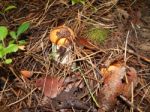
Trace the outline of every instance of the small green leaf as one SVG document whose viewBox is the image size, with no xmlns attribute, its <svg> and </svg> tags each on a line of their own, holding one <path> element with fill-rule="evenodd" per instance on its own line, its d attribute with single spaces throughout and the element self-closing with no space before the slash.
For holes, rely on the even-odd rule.
<svg viewBox="0 0 150 112">
<path fill-rule="evenodd" d="M 10 35 L 13 39 L 17 40 L 17 37 L 16 32 L 12 31 L 10 31 Z"/>
<path fill-rule="evenodd" d="M 10 42 L 9 40 L 9 44 L 14 44 L 15 40 L 11 40 Z"/>
<path fill-rule="evenodd" d="M 85 0 L 71 0 L 73 6 L 74 5 L 78 3 L 83 3 L 81 4 L 85 5 Z"/>
<path fill-rule="evenodd" d="M 0 51 L 0 58 L 3 58 L 4 55 L 2 51 Z"/>
<path fill-rule="evenodd" d="M 81 0 L 80 3 L 83 3 L 81 4 L 85 5 L 85 0 Z"/>
<path fill-rule="evenodd" d="M 0 15 L 4 15 L 5 14 L 1 11 L 0 10 Z"/>
<path fill-rule="evenodd" d="M 72 4 L 72 5 L 76 4 L 76 0 L 71 0 Z"/>
<path fill-rule="evenodd" d="M 0 51 L 3 47 L 2 43 L 1 42 L 0 45 Z"/>
<path fill-rule="evenodd" d="M 4 49 L 4 48 L 2 44 L 0 44 L 0 58 L 3 58 L 4 54 L 5 56 Z"/>
<path fill-rule="evenodd" d="M 3 62 L 6 64 L 11 64 L 12 63 L 12 59 L 8 58 L 10 59 L 7 59 Z"/>
<path fill-rule="evenodd" d="M 0 58 L 4 57 L 3 56 L 3 52 L 1 50 L 0 52 Z"/>
<path fill-rule="evenodd" d="M 19 42 L 18 40 L 19 46 L 21 45 L 25 45 L 27 42 L 24 40 L 20 40 Z"/>
<path fill-rule="evenodd" d="M 7 12 L 13 9 L 16 9 L 17 7 L 13 5 L 9 5 L 11 6 L 6 7 L 4 11 L 5 12 Z"/>
<path fill-rule="evenodd" d="M 29 28 L 30 24 L 29 22 L 24 22 L 26 23 L 21 24 L 18 29 L 17 32 L 17 37 L 18 37 L 23 33 Z"/>
<path fill-rule="evenodd" d="M 3 26 L 0 26 L 0 40 L 4 40 L 8 34 L 8 30 L 7 27 Z"/>
<path fill-rule="evenodd" d="M 5 48 L 5 54 L 6 54 L 18 51 L 18 46 L 15 44 L 9 44 L 7 48 Z"/>
</svg>

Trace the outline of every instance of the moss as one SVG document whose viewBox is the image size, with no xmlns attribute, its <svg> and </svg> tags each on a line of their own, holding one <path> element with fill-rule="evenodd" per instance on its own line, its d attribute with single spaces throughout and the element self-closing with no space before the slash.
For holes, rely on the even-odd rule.
<svg viewBox="0 0 150 112">
<path fill-rule="evenodd" d="M 99 28 L 90 28 L 92 29 L 88 30 L 87 35 L 88 38 L 95 42 L 99 43 L 103 43 L 106 39 L 108 35 L 109 31 L 105 29 Z"/>
</svg>

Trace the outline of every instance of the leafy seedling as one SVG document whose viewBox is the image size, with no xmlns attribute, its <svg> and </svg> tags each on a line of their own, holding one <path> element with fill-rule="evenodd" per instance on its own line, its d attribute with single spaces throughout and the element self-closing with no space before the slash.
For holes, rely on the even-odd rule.
<svg viewBox="0 0 150 112">
<path fill-rule="evenodd" d="M 4 9 L 4 12 L 7 12 L 17 8 L 17 7 L 13 5 L 10 5 Z"/>
<path fill-rule="evenodd" d="M 6 37 L 8 35 L 8 31 L 7 27 L 3 26 L 0 26 L 0 40 L 3 41 Z"/>
<path fill-rule="evenodd" d="M 23 33 L 29 28 L 30 24 L 31 23 L 26 22 L 22 24 L 18 27 L 18 28 L 16 32 L 14 31 L 10 31 L 10 36 L 15 40 L 17 40 L 19 36 Z"/>
<path fill-rule="evenodd" d="M 11 58 L 7 58 L 7 55 L 10 54 L 17 52 L 19 50 L 20 46 L 24 45 L 26 43 L 25 40 L 19 40 L 18 42 L 18 39 L 22 33 L 23 33 L 29 28 L 30 24 L 31 23 L 26 22 L 22 24 L 18 27 L 18 28 L 16 32 L 14 31 L 12 31 L 8 32 L 8 30 L 6 26 L 0 26 L 0 60 L 2 60 L 2 63 L 7 64 L 8 64 L 12 63 L 12 59 Z M 10 39 L 7 45 L 5 42 L 5 40 L 8 35 L 9 33 L 12 38 L 11 37 L 11 41 Z"/>
<path fill-rule="evenodd" d="M 10 5 L 8 6 L 1 11 L 0 12 L 1 15 L 6 15 L 4 14 L 12 10 L 17 8 L 17 7 L 13 5 Z"/>
</svg>

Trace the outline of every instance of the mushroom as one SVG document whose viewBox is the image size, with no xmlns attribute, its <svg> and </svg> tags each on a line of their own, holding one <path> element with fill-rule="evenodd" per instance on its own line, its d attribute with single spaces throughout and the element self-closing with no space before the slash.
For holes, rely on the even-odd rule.
<svg viewBox="0 0 150 112">
<path fill-rule="evenodd" d="M 71 45 L 71 43 L 75 38 L 74 32 L 68 27 L 66 26 L 60 26 L 55 28 L 50 32 L 50 36 L 48 37 L 50 37 L 50 41 L 54 44 L 57 45 L 62 46 L 65 47 L 63 46 L 67 47 L 70 43 Z"/>
<path fill-rule="evenodd" d="M 70 62 L 71 60 L 71 52 L 72 48 L 73 44 L 72 46 L 73 41 L 75 38 L 74 32 L 68 27 L 64 25 L 62 26 L 57 27 L 53 29 L 52 29 L 50 33 L 49 38 L 52 43 L 52 53 L 53 59 L 59 63 L 64 64 L 66 64 Z"/>
</svg>

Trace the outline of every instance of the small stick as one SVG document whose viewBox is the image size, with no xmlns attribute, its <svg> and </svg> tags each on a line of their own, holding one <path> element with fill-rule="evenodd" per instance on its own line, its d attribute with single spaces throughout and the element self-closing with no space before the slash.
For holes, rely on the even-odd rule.
<svg viewBox="0 0 150 112">
<path fill-rule="evenodd" d="M 139 112 L 143 112 L 141 109 L 136 106 L 125 97 L 122 95 L 118 96 L 129 106 L 133 108 L 135 110 Z"/>
<path fill-rule="evenodd" d="M 131 102 L 134 106 L 134 92 L 132 91 L 134 91 L 133 87 L 134 89 L 133 85 L 133 81 L 131 84 Z M 134 108 L 132 106 L 131 108 L 131 112 L 134 112 Z"/>
<path fill-rule="evenodd" d="M 6 106 L 9 107 L 13 105 L 16 104 L 25 99 L 34 92 L 37 88 L 34 88 L 31 92 L 24 97 Z"/>
<path fill-rule="evenodd" d="M 92 98 L 92 99 L 98 108 L 99 107 L 100 107 L 92 92 L 85 77 L 81 70 L 79 69 L 80 72 L 82 77 L 83 77 L 83 81 L 84 80 L 88 90 Z"/>
<path fill-rule="evenodd" d="M 21 82 L 22 82 L 21 78 L 17 75 L 12 67 L 9 67 L 9 68 L 15 77 Z"/>
<path fill-rule="evenodd" d="M 150 63 L 150 59 L 147 58 L 136 53 L 132 50 L 130 49 L 129 51 L 127 48 L 127 52 L 133 55 L 138 57 L 142 60 L 148 63 Z M 126 49 L 122 48 L 120 48 L 124 50 Z"/>
<path fill-rule="evenodd" d="M 2 99 L 3 93 L 6 87 L 8 80 L 8 76 L 7 78 L 2 91 L 0 95 L 0 102 Z"/>
<path fill-rule="evenodd" d="M 125 66 L 126 66 L 127 58 L 127 48 L 128 40 L 130 32 L 129 30 L 127 33 L 125 44 L 125 48 L 124 59 Z M 127 74 L 125 74 L 126 83 L 128 84 L 128 81 Z"/>
</svg>

